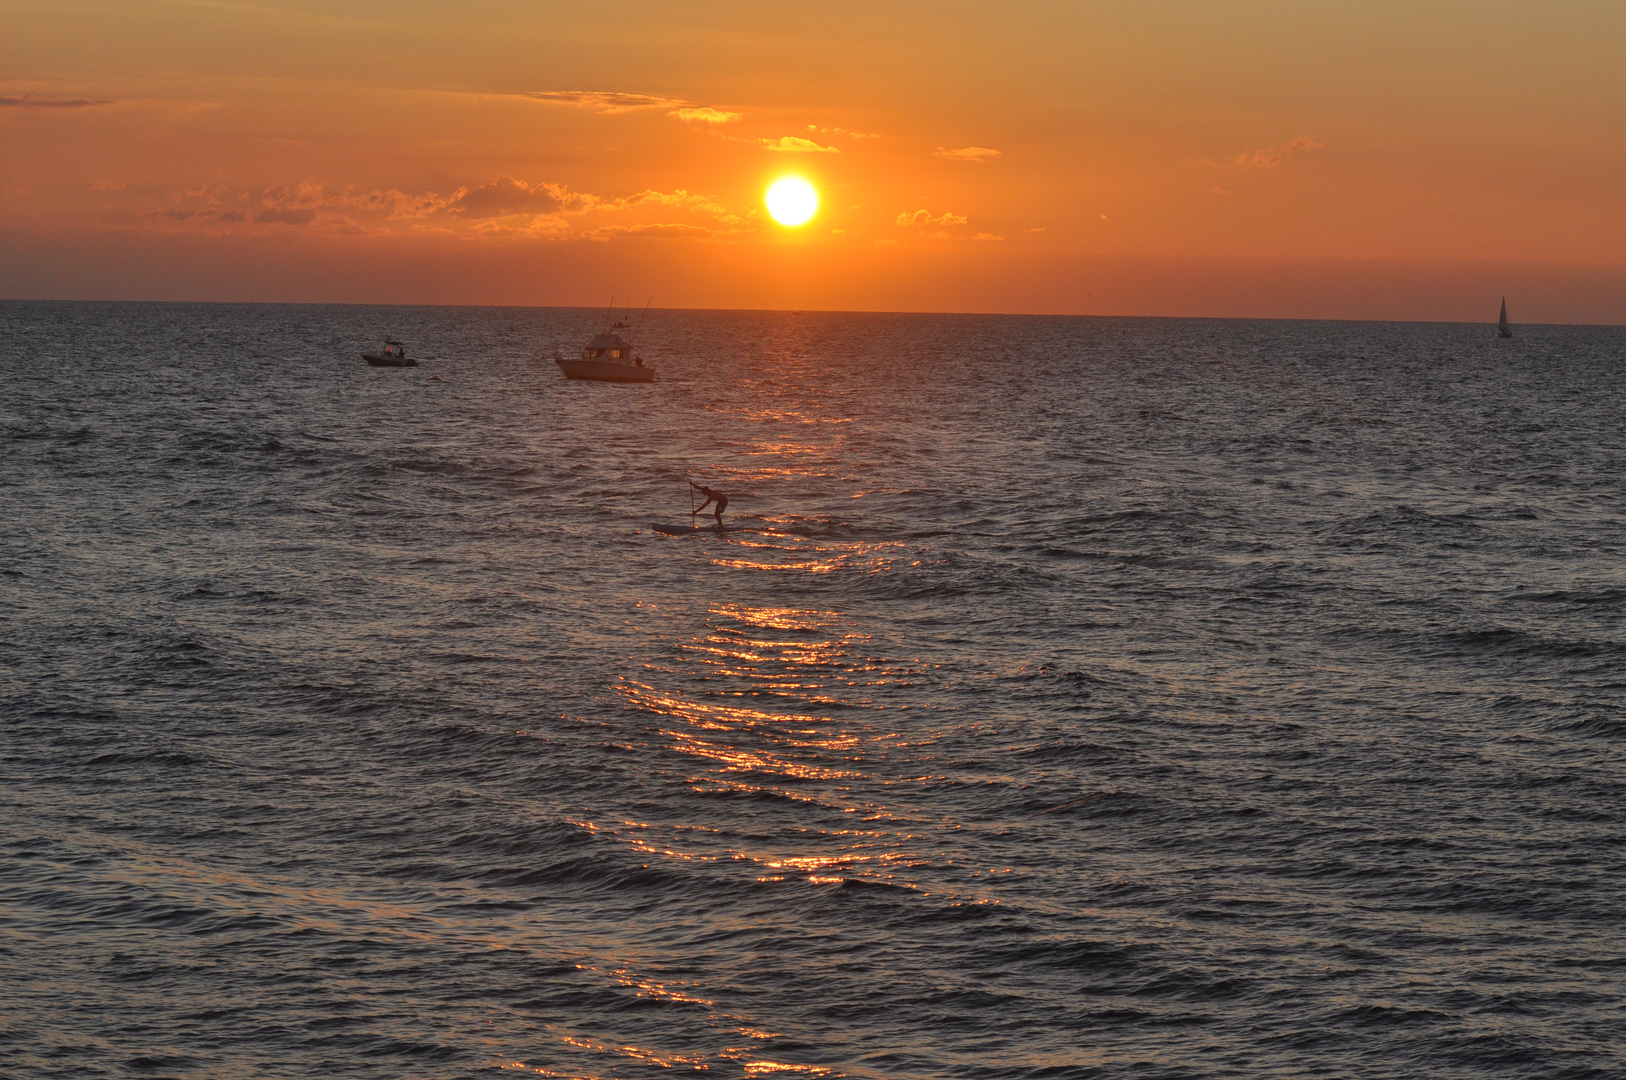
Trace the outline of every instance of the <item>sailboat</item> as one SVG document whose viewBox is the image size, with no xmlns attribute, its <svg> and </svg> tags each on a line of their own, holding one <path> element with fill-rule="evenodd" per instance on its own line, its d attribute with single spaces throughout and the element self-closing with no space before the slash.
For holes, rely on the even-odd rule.
<svg viewBox="0 0 1626 1080">
<path fill-rule="evenodd" d="M 1498 330 L 1498 338 L 1510 338 L 1513 336 L 1508 323 L 1506 300 L 1504 296 L 1502 300 Z"/>
</svg>

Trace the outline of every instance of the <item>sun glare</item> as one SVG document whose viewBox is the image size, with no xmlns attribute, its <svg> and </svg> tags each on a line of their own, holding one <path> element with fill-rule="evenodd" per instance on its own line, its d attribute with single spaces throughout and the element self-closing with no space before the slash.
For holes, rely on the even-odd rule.
<svg viewBox="0 0 1626 1080">
<path fill-rule="evenodd" d="M 817 191 L 806 181 L 796 177 L 787 177 L 776 181 L 768 188 L 765 199 L 770 215 L 780 224 L 788 226 L 798 226 L 809 220 L 817 210 L 819 201 Z"/>
</svg>

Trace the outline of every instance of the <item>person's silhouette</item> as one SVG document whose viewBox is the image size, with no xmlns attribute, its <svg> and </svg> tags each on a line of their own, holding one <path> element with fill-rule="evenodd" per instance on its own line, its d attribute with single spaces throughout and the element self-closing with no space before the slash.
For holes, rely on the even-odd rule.
<svg viewBox="0 0 1626 1080">
<path fill-rule="evenodd" d="M 705 510 L 707 505 L 715 503 L 714 515 L 719 528 L 722 524 L 722 514 L 728 503 L 728 497 L 724 493 L 705 486 L 694 484 L 691 480 L 691 487 L 697 489 L 706 496 L 706 501 L 697 509 L 692 512 L 692 516 L 697 515 Z"/>
</svg>

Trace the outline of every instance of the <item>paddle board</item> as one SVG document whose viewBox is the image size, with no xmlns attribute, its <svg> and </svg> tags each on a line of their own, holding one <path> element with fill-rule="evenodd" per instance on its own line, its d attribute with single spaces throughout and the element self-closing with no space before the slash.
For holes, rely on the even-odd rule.
<svg viewBox="0 0 1626 1080">
<path fill-rule="evenodd" d="M 668 535 L 689 535 L 694 533 L 724 531 L 717 526 L 676 526 L 661 524 L 651 524 L 651 530 Z"/>
</svg>

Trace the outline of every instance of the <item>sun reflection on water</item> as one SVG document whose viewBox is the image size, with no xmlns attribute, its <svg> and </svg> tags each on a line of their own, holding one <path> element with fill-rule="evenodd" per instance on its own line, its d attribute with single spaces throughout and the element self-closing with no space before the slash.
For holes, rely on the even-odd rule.
<svg viewBox="0 0 1626 1080">
<path fill-rule="evenodd" d="M 801 1073 L 805 1075 L 817 1077 L 834 1075 L 831 1069 L 825 1067 L 793 1064 L 760 1060 L 744 1063 L 747 1077 L 767 1076 L 779 1073 Z"/>
<path fill-rule="evenodd" d="M 931 838 L 966 828 L 934 817 L 917 798 L 922 786 L 946 782 L 946 778 L 920 770 L 920 749 L 941 735 L 897 722 L 904 709 L 921 707 L 916 687 L 931 680 L 930 665 L 918 657 L 898 656 L 842 612 L 824 607 L 717 602 L 707 605 L 698 623 L 665 637 L 681 611 L 656 612 L 656 646 L 644 652 L 641 672 L 620 677 L 608 689 L 639 725 L 621 740 L 640 751 L 665 750 L 665 781 L 682 785 L 702 799 L 698 815 L 671 822 L 629 811 L 614 821 L 578 822 L 581 827 L 618 846 L 646 869 L 667 863 L 706 877 L 752 904 L 797 902 L 781 890 L 803 889 L 801 903 L 846 903 L 839 890 L 849 886 L 885 887 L 891 902 L 932 902 L 956 907 L 994 903 L 989 897 L 954 893 L 984 878 L 981 871 L 956 873 L 956 886 L 945 890 Z M 720 1011 L 725 992 L 658 973 L 633 958 L 604 967 L 601 975 L 635 998 L 708 1011 L 725 1046 L 702 1060 L 636 1046 L 595 1042 L 573 1031 L 570 1045 L 604 1058 L 600 1073 L 616 1076 L 635 1065 L 698 1071 L 726 1067 L 747 1077 L 836 1075 L 827 1067 L 787 1060 L 755 1022 Z M 729 544 L 730 551 L 766 551 L 773 559 L 787 556 L 777 540 L 760 546 Z M 846 559 L 849 553 L 807 549 L 813 559 Z M 875 553 L 876 545 L 853 544 L 849 550 Z"/>
</svg>

